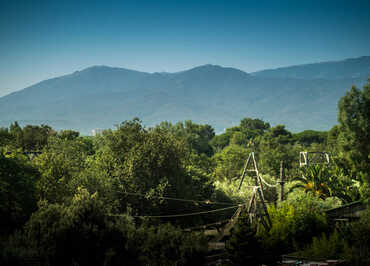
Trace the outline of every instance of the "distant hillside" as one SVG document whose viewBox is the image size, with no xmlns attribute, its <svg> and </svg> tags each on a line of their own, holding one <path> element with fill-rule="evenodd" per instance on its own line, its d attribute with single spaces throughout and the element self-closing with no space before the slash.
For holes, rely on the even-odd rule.
<svg viewBox="0 0 370 266">
<path fill-rule="evenodd" d="M 362 56 L 364 57 L 347 59 L 342 61 L 325 62 L 319 63 L 285 67 L 281 68 L 265 70 L 253 73 L 253 75 L 261 77 L 288 78 L 307 79 L 328 79 L 332 80 L 339 79 L 345 79 L 358 78 L 365 79 L 369 76 L 370 70 L 370 56 Z"/>
<path fill-rule="evenodd" d="M 363 57 L 356 59 L 349 59 L 344 61 L 313 64 L 265 71 L 249 74 L 237 69 L 211 65 L 200 66 L 189 70 L 175 73 L 146 73 L 126 69 L 103 66 L 95 66 L 63 76 L 43 81 L 22 90 L 0 98 L 0 125 L 7 126 L 16 119 L 23 124 L 33 124 L 46 123 L 58 129 L 65 128 L 73 128 L 89 134 L 93 128 L 108 128 L 123 121 L 137 117 L 141 118 L 145 124 L 150 126 L 165 120 L 174 122 L 190 119 L 196 122 L 210 124 L 219 132 L 225 128 L 238 124 L 243 117 L 254 117 L 261 118 L 273 124 L 285 124 L 290 130 L 297 131 L 307 129 L 326 130 L 333 126 L 336 122 L 338 100 L 353 84 L 362 85 L 370 74 L 370 57 Z M 337 64 L 337 73 L 334 69 Z M 325 65 L 327 72 L 323 70 Z M 357 77 L 354 73 L 360 73 Z"/>
<path fill-rule="evenodd" d="M 8 88 L 5 88 L 1 89 L 0 87 L 0 97 L 4 96 L 12 92 L 12 89 Z"/>
</svg>

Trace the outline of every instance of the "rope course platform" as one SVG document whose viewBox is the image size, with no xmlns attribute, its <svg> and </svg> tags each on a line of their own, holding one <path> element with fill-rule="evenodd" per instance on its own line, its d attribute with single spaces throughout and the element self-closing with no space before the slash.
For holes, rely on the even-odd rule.
<svg viewBox="0 0 370 266">
<path fill-rule="evenodd" d="M 277 186 L 277 184 L 273 185 L 266 182 L 261 176 L 259 172 L 254 152 L 251 152 L 249 155 L 244 168 L 238 190 L 240 190 L 243 182 L 247 173 L 254 173 L 250 176 L 255 180 L 256 185 L 252 189 L 252 196 L 248 205 L 247 213 L 249 214 L 250 221 L 251 223 L 256 220 L 259 222 L 258 225 L 261 224 L 268 230 L 271 226 L 271 220 L 268 213 L 264 195 L 263 190 L 263 183 L 271 187 Z"/>
<path fill-rule="evenodd" d="M 330 154 L 326 152 L 300 152 L 300 167 L 311 165 L 320 164 L 330 164 Z"/>
</svg>

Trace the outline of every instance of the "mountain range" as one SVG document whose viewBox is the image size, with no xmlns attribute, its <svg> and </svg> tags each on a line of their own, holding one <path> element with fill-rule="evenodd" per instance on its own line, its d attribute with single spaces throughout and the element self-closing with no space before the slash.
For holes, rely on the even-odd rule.
<svg viewBox="0 0 370 266">
<path fill-rule="evenodd" d="M 19 91 L 0 97 L 0 126 L 6 126 L 16 120 L 22 124 L 48 124 L 57 129 L 75 129 L 87 134 L 96 128 L 110 128 L 123 121 L 138 117 L 149 127 L 163 121 L 176 122 L 186 120 L 212 125 L 218 133 L 225 128 L 237 125 L 242 118 L 247 117 L 259 118 L 272 124 L 285 124 L 287 128 L 295 132 L 307 129 L 322 130 L 329 130 L 337 122 L 337 102 L 354 84 L 361 88 L 370 76 L 370 55 L 358 58 L 348 59 L 341 61 L 325 62 L 272 69 L 251 73 L 247 73 L 238 69 L 213 65 L 205 65 L 174 73 L 147 73 L 121 68 L 102 66 L 95 66 L 63 76 L 43 81 Z"/>
</svg>

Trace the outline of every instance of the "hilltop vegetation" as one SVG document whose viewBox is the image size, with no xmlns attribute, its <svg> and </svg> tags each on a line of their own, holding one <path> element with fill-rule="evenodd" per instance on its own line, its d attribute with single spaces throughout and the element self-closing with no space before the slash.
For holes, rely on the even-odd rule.
<svg viewBox="0 0 370 266">
<path fill-rule="evenodd" d="M 236 190 L 248 154 L 253 151 L 257 156 L 258 165 L 263 178 L 272 184 L 277 184 L 280 172 L 280 161 L 284 162 L 285 174 L 287 179 L 285 201 L 279 202 L 279 187 L 267 188 L 265 192 L 266 201 L 273 203 L 269 207 L 272 224 L 271 228 L 262 228 L 257 232 L 255 224 L 250 224 L 247 214 L 243 213 L 226 246 L 233 265 L 240 265 L 247 261 L 252 264 L 275 263 L 281 254 L 302 250 L 311 255 L 318 247 L 327 248 L 327 254 L 360 265 L 368 262 L 369 234 L 357 239 L 360 227 L 363 232 L 369 232 L 369 217 L 365 216 L 358 223 L 358 227 L 339 232 L 333 229 L 324 214 L 325 210 L 358 200 L 367 202 L 370 197 L 370 163 L 369 159 L 370 141 L 370 82 L 361 90 L 354 87 L 339 100 L 338 124 L 328 132 L 309 130 L 293 134 L 283 125 L 271 126 L 267 121 L 247 117 L 241 120 L 239 125 L 227 129 L 224 133 L 216 135 L 213 126 L 188 121 L 176 123 L 164 122 L 148 128 L 137 118 L 123 122 L 114 129 L 108 129 L 93 137 L 82 136 L 75 130 L 58 131 L 47 125 L 22 127 L 14 121 L 9 128 L 0 128 L 0 205 L 1 227 L 0 262 L 5 265 L 56 265 L 198 265 L 203 263 L 207 249 L 207 238 L 201 233 L 186 233 L 181 229 L 212 223 L 230 218 L 238 205 L 248 203 L 251 195 L 250 186 L 255 184 L 255 180 L 248 176 L 241 192 Z M 299 168 L 299 151 L 325 151 L 331 153 L 331 165 L 316 165 Z M 340 237 L 344 240 L 337 245 L 329 244 Z M 203 215 L 203 211 L 216 211 Z M 190 212 L 197 215 L 187 216 Z"/>
</svg>

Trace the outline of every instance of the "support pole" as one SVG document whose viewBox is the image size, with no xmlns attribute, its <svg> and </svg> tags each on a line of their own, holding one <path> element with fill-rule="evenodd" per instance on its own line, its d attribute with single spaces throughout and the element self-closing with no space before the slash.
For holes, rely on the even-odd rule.
<svg viewBox="0 0 370 266">
<path fill-rule="evenodd" d="M 241 187 L 244 180 L 245 176 L 247 172 L 247 170 L 251 156 L 252 156 L 252 153 L 249 154 L 249 155 L 246 163 L 241 177 L 241 181 L 238 188 L 239 191 Z"/>
<path fill-rule="evenodd" d="M 260 188 L 260 190 L 263 200 L 264 198 L 263 185 L 259 173 L 256 160 L 255 159 L 254 153 L 253 151 L 252 155 L 254 167 L 254 170 L 256 174 L 256 183 Z"/>
<path fill-rule="evenodd" d="M 257 188 L 257 192 L 260 198 L 260 200 L 262 204 L 263 210 L 267 219 L 267 222 L 268 228 L 265 229 L 268 230 L 270 229 L 272 225 L 270 217 L 268 213 L 268 211 L 261 192 L 260 188 Z"/>
<path fill-rule="evenodd" d="M 280 182 L 279 182 L 281 187 L 280 196 L 280 200 L 281 202 L 284 201 L 284 182 L 285 184 L 284 178 L 284 174 L 283 161 L 281 161 L 280 164 Z"/>
</svg>

